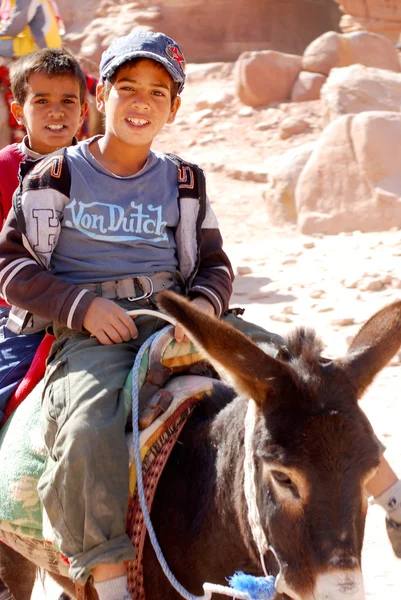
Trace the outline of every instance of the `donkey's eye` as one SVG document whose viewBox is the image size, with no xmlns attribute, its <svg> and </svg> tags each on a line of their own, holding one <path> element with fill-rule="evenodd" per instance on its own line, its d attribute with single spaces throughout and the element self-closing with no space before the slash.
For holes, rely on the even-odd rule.
<svg viewBox="0 0 401 600">
<path fill-rule="evenodd" d="M 280 485 L 284 487 L 289 487 L 293 486 L 293 483 L 286 473 L 275 470 L 271 471 L 271 473 L 274 480 Z"/>
</svg>

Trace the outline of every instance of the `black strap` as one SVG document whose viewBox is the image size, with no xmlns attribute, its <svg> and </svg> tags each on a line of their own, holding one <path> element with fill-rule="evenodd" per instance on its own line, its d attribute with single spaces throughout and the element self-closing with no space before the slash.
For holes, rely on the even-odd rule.
<svg viewBox="0 0 401 600">
<path fill-rule="evenodd" d="M 191 197 L 199 199 L 203 211 L 205 210 L 206 204 L 206 182 L 203 170 L 197 165 L 184 160 L 176 154 L 168 153 L 166 155 L 175 163 L 178 169 L 178 182 L 179 198 Z"/>
</svg>

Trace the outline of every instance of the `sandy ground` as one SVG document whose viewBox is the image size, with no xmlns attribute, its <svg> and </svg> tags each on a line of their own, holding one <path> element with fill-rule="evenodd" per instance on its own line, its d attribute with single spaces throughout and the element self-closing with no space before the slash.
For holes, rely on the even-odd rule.
<svg viewBox="0 0 401 600">
<path fill-rule="evenodd" d="M 263 198 L 266 159 L 297 145 L 316 138 L 322 128 L 321 108 L 319 102 L 270 107 L 254 111 L 245 108 L 235 99 L 232 64 L 220 65 L 189 66 L 189 80 L 183 95 L 183 104 L 175 124 L 165 129 L 154 144 L 156 148 L 175 152 L 205 168 L 209 195 L 219 220 L 227 252 L 237 273 L 232 304 L 246 308 L 245 317 L 279 333 L 284 333 L 296 326 L 305 324 L 316 328 L 326 345 L 326 356 L 341 356 L 350 340 L 363 322 L 377 310 L 401 295 L 401 231 L 366 234 L 359 233 L 325 237 L 307 237 L 298 234 L 293 226 L 281 228 L 271 227 Z M 366 595 L 369 600 L 401 600 L 401 561 L 394 557 L 385 532 L 384 513 L 377 505 L 369 507 L 363 557 Z M 378 435 L 387 446 L 387 458 L 401 477 L 401 458 L 399 428 L 401 413 L 399 394 L 401 371 L 400 359 L 397 355 L 382 372 L 368 391 L 362 404 Z M 308 132 L 284 141 L 279 138 L 278 124 L 287 115 L 301 116 L 311 124 Z M 197 102 L 205 94 L 210 97 L 224 92 L 232 95 L 222 108 L 196 110 Z M 36 600 L 42 600 L 43 592 L 36 595 Z"/>
</svg>

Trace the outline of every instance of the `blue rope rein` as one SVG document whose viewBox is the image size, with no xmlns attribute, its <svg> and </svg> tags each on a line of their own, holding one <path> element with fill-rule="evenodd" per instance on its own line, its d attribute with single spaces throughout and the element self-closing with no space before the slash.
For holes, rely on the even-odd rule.
<svg viewBox="0 0 401 600">
<path fill-rule="evenodd" d="M 161 332 L 157 332 L 150 336 L 141 347 L 136 357 L 133 369 L 132 384 L 132 413 L 133 435 L 133 450 L 136 470 L 138 497 L 143 515 L 146 528 L 154 550 L 160 565 L 165 575 L 172 586 L 181 596 L 187 600 L 210 600 L 213 593 L 223 594 L 239 600 L 252 600 L 247 592 L 241 592 L 225 586 L 207 583 L 202 584 L 205 592 L 202 596 L 197 596 L 190 593 L 179 582 L 171 571 L 164 557 L 156 536 L 147 507 L 143 481 L 142 466 L 140 453 L 139 432 L 139 405 L 138 401 L 139 387 L 139 368 L 142 359 L 145 353 L 155 338 Z M 131 311 L 133 315 L 137 311 Z M 157 317 L 161 315 L 156 313 Z"/>
</svg>

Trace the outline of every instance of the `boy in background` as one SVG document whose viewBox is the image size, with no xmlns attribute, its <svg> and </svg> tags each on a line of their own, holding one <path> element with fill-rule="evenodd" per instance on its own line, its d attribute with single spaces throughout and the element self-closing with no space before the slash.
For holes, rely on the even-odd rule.
<svg viewBox="0 0 401 600">
<path fill-rule="evenodd" d="M 10 145 L 0 150 L 0 229 L 11 208 L 13 194 L 19 184 L 18 174 L 21 161 L 34 161 L 60 148 L 76 143 L 74 136 L 82 123 L 87 111 L 86 94 L 86 79 L 78 62 L 67 50 L 46 48 L 22 57 L 12 65 L 10 72 L 11 89 L 14 100 L 10 108 L 17 122 L 25 127 L 27 134 L 21 143 Z M 15 335 L 3 324 L 0 328 L 0 422 L 3 417 L 4 408 L 21 380 L 27 372 L 37 348 L 43 338 L 44 331 L 30 334 Z M 9 311 L 8 305 L 0 298 L 0 314 L 5 317 Z"/>
</svg>

